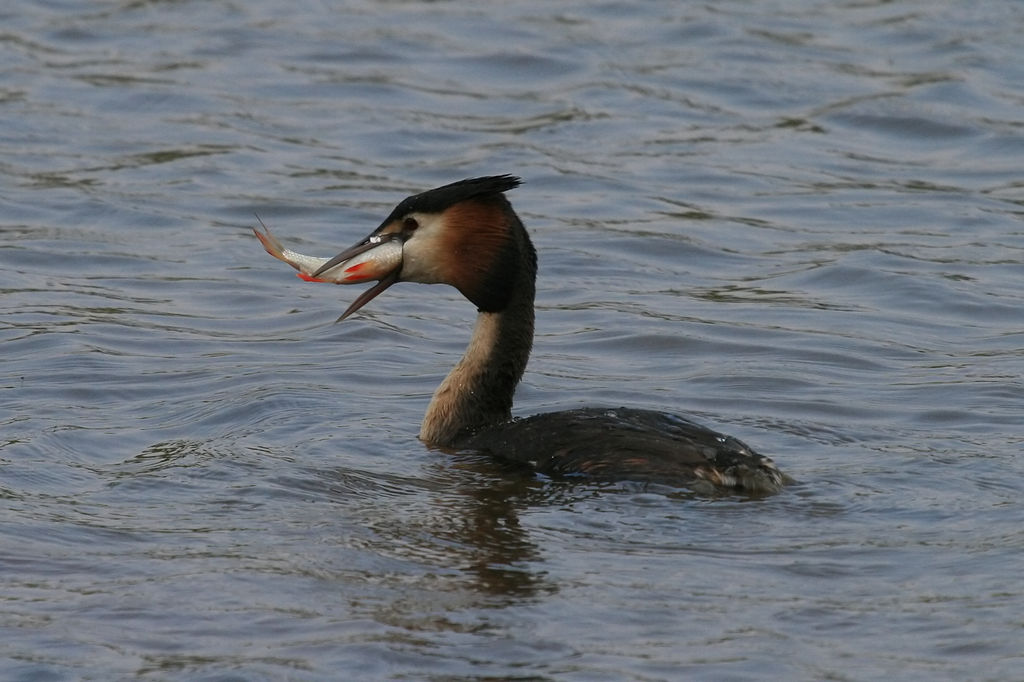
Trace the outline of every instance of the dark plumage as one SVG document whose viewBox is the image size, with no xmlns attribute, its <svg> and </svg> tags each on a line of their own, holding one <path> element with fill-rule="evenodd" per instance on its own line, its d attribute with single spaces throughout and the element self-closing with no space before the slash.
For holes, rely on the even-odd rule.
<svg viewBox="0 0 1024 682">
<path fill-rule="evenodd" d="M 481 196 L 494 196 L 518 187 L 521 183 L 520 178 L 507 175 L 489 176 L 462 180 L 408 197 L 399 203 L 382 223 L 380 229 L 413 213 L 437 214 L 458 203 Z"/>
<path fill-rule="evenodd" d="M 584 476 L 598 480 L 629 480 L 692 487 L 695 482 L 704 482 L 702 487 L 735 488 L 758 492 L 773 491 L 782 485 L 783 477 L 771 460 L 758 454 L 743 442 L 678 416 L 654 411 L 628 408 L 596 408 L 592 407 L 537 415 L 488 427 L 455 441 L 460 448 L 485 451 L 505 461 L 524 465 L 551 477 Z"/>
</svg>

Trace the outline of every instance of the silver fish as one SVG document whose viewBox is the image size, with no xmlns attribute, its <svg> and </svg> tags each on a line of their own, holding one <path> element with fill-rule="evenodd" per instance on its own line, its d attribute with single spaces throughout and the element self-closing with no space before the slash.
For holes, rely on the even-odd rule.
<svg viewBox="0 0 1024 682">
<path fill-rule="evenodd" d="M 264 232 L 254 228 L 253 232 L 270 255 L 290 265 L 297 270 L 300 278 L 307 281 L 324 282 L 339 284 L 354 284 L 383 279 L 396 272 L 402 264 L 402 244 L 398 241 L 383 241 L 378 245 L 365 250 L 319 274 L 313 275 L 332 259 L 305 255 L 286 248 L 261 221 Z"/>
</svg>

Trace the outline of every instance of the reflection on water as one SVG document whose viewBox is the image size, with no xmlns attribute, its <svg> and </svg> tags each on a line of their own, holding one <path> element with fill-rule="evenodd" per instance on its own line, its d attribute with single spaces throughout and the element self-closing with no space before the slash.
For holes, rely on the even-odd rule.
<svg viewBox="0 0 1024 682">
<path fill-rule="evenodd" d="M 357 679 L 780 678 L 1013 678 L 1019 668 L 1022 413 L 1020 104 L 1019 3 L 937 8 L 928 3 L 576 4 L 346 3 L 253 3 L 25 3 L 1 12 L 0 241 L 0 589 L 3 679 L 336 679 L 340 670 Z M 333 253 L 369 232 L 401 197 L 460 178 L 508 171 L 526 179 L 510 196 L 540 251 L 536 349 L 517 397 L 517 415 L 588 405 L 629 405 L 686 414 L 752 444 L 800 481 L 771 499 L 710 498 L 675 489 L 530 479 L 485 460 L 429 450 L 415 436 L 430 394 L 464 348 L 475 311 L 448 287 L 393 287 L 388 303 L 333 325 L 357 290 L 305 285 L 264 255 L 249 231 L 256 213 L 301 252 Z"/>
</svg>

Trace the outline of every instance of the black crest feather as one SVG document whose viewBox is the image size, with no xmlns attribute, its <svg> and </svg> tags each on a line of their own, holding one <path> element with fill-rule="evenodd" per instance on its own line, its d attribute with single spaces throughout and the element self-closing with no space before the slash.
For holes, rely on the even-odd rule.
<svg viewBox="0 0 1024 682">
<path fill-rule="evenodd" d="M 399 203 L 383 222 L 382 227 L 413 212 L 427 213 L 439 213 L 457 203 L 476 197 L 497 194 L 513 189 L 521 184 L 520 178 L 508 174 L 465 179 L 408 197 Z"/>
</svg>

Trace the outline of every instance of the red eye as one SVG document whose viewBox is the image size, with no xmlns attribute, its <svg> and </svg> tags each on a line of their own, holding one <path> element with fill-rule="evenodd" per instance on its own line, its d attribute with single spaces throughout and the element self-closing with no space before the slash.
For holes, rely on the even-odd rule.
<svg viewBox="0 0 1024 682">
<path fill-rule="evenodd" d="M 403 231 L 412 231 L 416 230 L 419 226 L 418 221 L 414 218 L 410 217 L 406 217 L 403 222 Z"/>
</svg>

